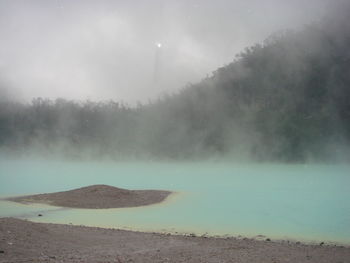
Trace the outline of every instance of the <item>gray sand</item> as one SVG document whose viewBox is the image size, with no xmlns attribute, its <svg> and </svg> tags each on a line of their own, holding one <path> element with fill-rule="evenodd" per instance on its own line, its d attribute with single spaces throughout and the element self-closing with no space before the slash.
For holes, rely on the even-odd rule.
<svg viewBox="0 0 350 263">
<path fill-rule="evenodd" d="M 341 263 L 350 263 L 350 248 L 346 247 L 323 244 L 315 245 L 279 241 L 229 238 L 201 237 L 139 232 L 91 227 L 37 223 L 11 218 L 0 218 L 0 263 L 5 262 L 113 262 L 121 263 L 128 262 L 204 262 L 271 263 L 284 262 L 301 263 L 305 262 L 326 263 L 332 262 Z M 94 208 L 130 207 L 152 204 L 163 201 L 171 192 L 166 191 L 148 190 L 136 191 L 122 189 L 104 185 L 95 185 L 74 190 L 49 194 L 44 194 L 10 198 L 11 201 L 22 202 L 48 203 L 53 205 L 65 207 Z"/>
<path fill-rule="evenodd" d="M 128 231 L 79 226 L 37 223 L 11 218 L 0 218 L 0 262 L 115 262 L 119 263 L 132 262 L 154 263 L 159 262 L 207 262 L 266 263 L 288 262 L 295 263 L 350 263 L 350 247 L 319 245 L 310 245 L 271 241 L 260 241 L 248 239 L 201 237 L 159 234 Z"/>
<path fill-rule="evenodd" d="M 75 208 L 89 208 L 100 209 L 111 208 L 134 207 L 149 205 L 161 202 L 166 199 L 172 192 L 157 190 L 128 190 L 106 185 L 94 185 L 86 187 L 73 190 L 54 193 L 49 193 L 9 198 L 6 200 L 24 203 L 43 203 L 57 206 Z"/>
</svg>

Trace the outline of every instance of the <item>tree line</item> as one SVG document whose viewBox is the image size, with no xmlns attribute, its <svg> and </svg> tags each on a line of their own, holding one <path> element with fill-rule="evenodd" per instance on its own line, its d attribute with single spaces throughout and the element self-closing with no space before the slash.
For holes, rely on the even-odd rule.
<svg viewBox="0 0 350 263">
<path fill-rule="evenodd" d="M 350 124 L 350 28 L 347 22 L 346 9 L 317 23 L 310 24 L 298 31 L 284 31 L 273 35 L 263 42 L 247 48 L 230 63 L 214 71 L 212 75 L 195 84 L 191 84 L 174 94 L 170 94 L 147 104 L 131 107 L 115 101 L 99 102 L 89 101 L 79 102 L 62 99 L 53 100 L 38 98 L 27 104 L 6 100 L 0 101 L 0 148 L 9 153 L 29 152 L 55 153 L 77 158 L 81 157 L 123 159 L 162 159 L 179 160 L 217 158 L 226 158 L 230 160 L 277 161 L 290 162 L 320 161 L 341 159 L 349 161 Z"/>
</svg>

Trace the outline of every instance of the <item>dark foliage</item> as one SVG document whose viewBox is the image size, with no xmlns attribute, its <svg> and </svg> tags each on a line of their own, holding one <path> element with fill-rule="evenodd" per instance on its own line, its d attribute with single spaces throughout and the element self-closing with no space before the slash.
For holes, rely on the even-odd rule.
<svg viewBox="0 0 350 263">
<path fill-rule="evenodd" d="M 248 158 L 260 161 L 279 161 L 334 160 L 346 154 L 350 140 L 350 27 L 346 17 L 348 13 L 346 9 L 317 24 L 308 25 L 300 32 L 288 31 L 273 35 L 262 44 L 258 44 L 246 49 L 231 63 L 215 71 L 212 76 L 185 88 L 177 94 L 167 96 L 149 104 L 133 108 L 112 101 L 99 103 L 89 101 L 81 103 L 60 99 L 53 101 L 37 98 L 30 105 L 4 101 L 0 102 L 0 145 L 7 150 L 18 151 L 25 149 L 64 153 L 69 156 L 87 155 L 94 157 L 106 156 L 117 159 L 127 158 L 196 159 L 216 157 L 225 157 L 238 160 Z"/>
</svg>

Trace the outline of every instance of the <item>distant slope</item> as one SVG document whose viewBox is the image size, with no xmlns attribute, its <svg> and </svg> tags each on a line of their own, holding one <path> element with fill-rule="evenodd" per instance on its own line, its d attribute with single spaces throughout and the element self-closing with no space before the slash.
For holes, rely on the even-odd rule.
<svg viewBox="0 0 350 263">
<path fill-rule="evenodd" d="M 215 71 L 211 77 L 182 91 L 180 95 L 164 100 L 163 106 L 155 105 L 155 112 L 168 112 L 165 119 L 171 121 L 176 120 L 161 144 L 161 147 L 178 150 L 180 156 L 187 151 L 195 155 L 192 149 L 198 149 L 200 153 L 216 153 L 230 155 L 237 159 L 241 156 L 256 160 L 303 161 L 311 160 L 318 161 L 341 159 L 349 160 L 350 122 L 350 26 L 346 18 L 350 7 L 346 4 L 341 11 L 321 22 L 306 26 L 299 32 L 288 31 L 273 35 L 262 44 L 258 44 L 246 49 L 230 64 Z M 186 141 L 177 141 L 177 137 L 184 138 L 178 134 L 185 134 Z"/>
</svg>

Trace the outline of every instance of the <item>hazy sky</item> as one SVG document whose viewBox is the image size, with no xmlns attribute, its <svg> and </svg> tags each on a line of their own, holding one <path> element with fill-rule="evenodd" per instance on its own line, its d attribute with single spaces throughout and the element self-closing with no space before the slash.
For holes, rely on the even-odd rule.
<svg viewBox="0 0 350 263">
<path fill-rule="evenodd" d="M 34 97 L 103 100 L 108 99 L 121 100 L 132 103 L 138 100 L 145 101 L 165 92 L 173 92 L 190 82 L 196 82 L 217 68 L 232 61 L 235 55 L 245 47 L 261 41 L 275 31 L 288 28 L 297 28 L 306 23 L 320 19 L 329 5 L 327 0 L 156 0 L 0 0 L 0 88 L 5 88 L 19 100 L 30 100 Z M 156 46 L 161 42 L 161 47 Z"/>
</svg>

